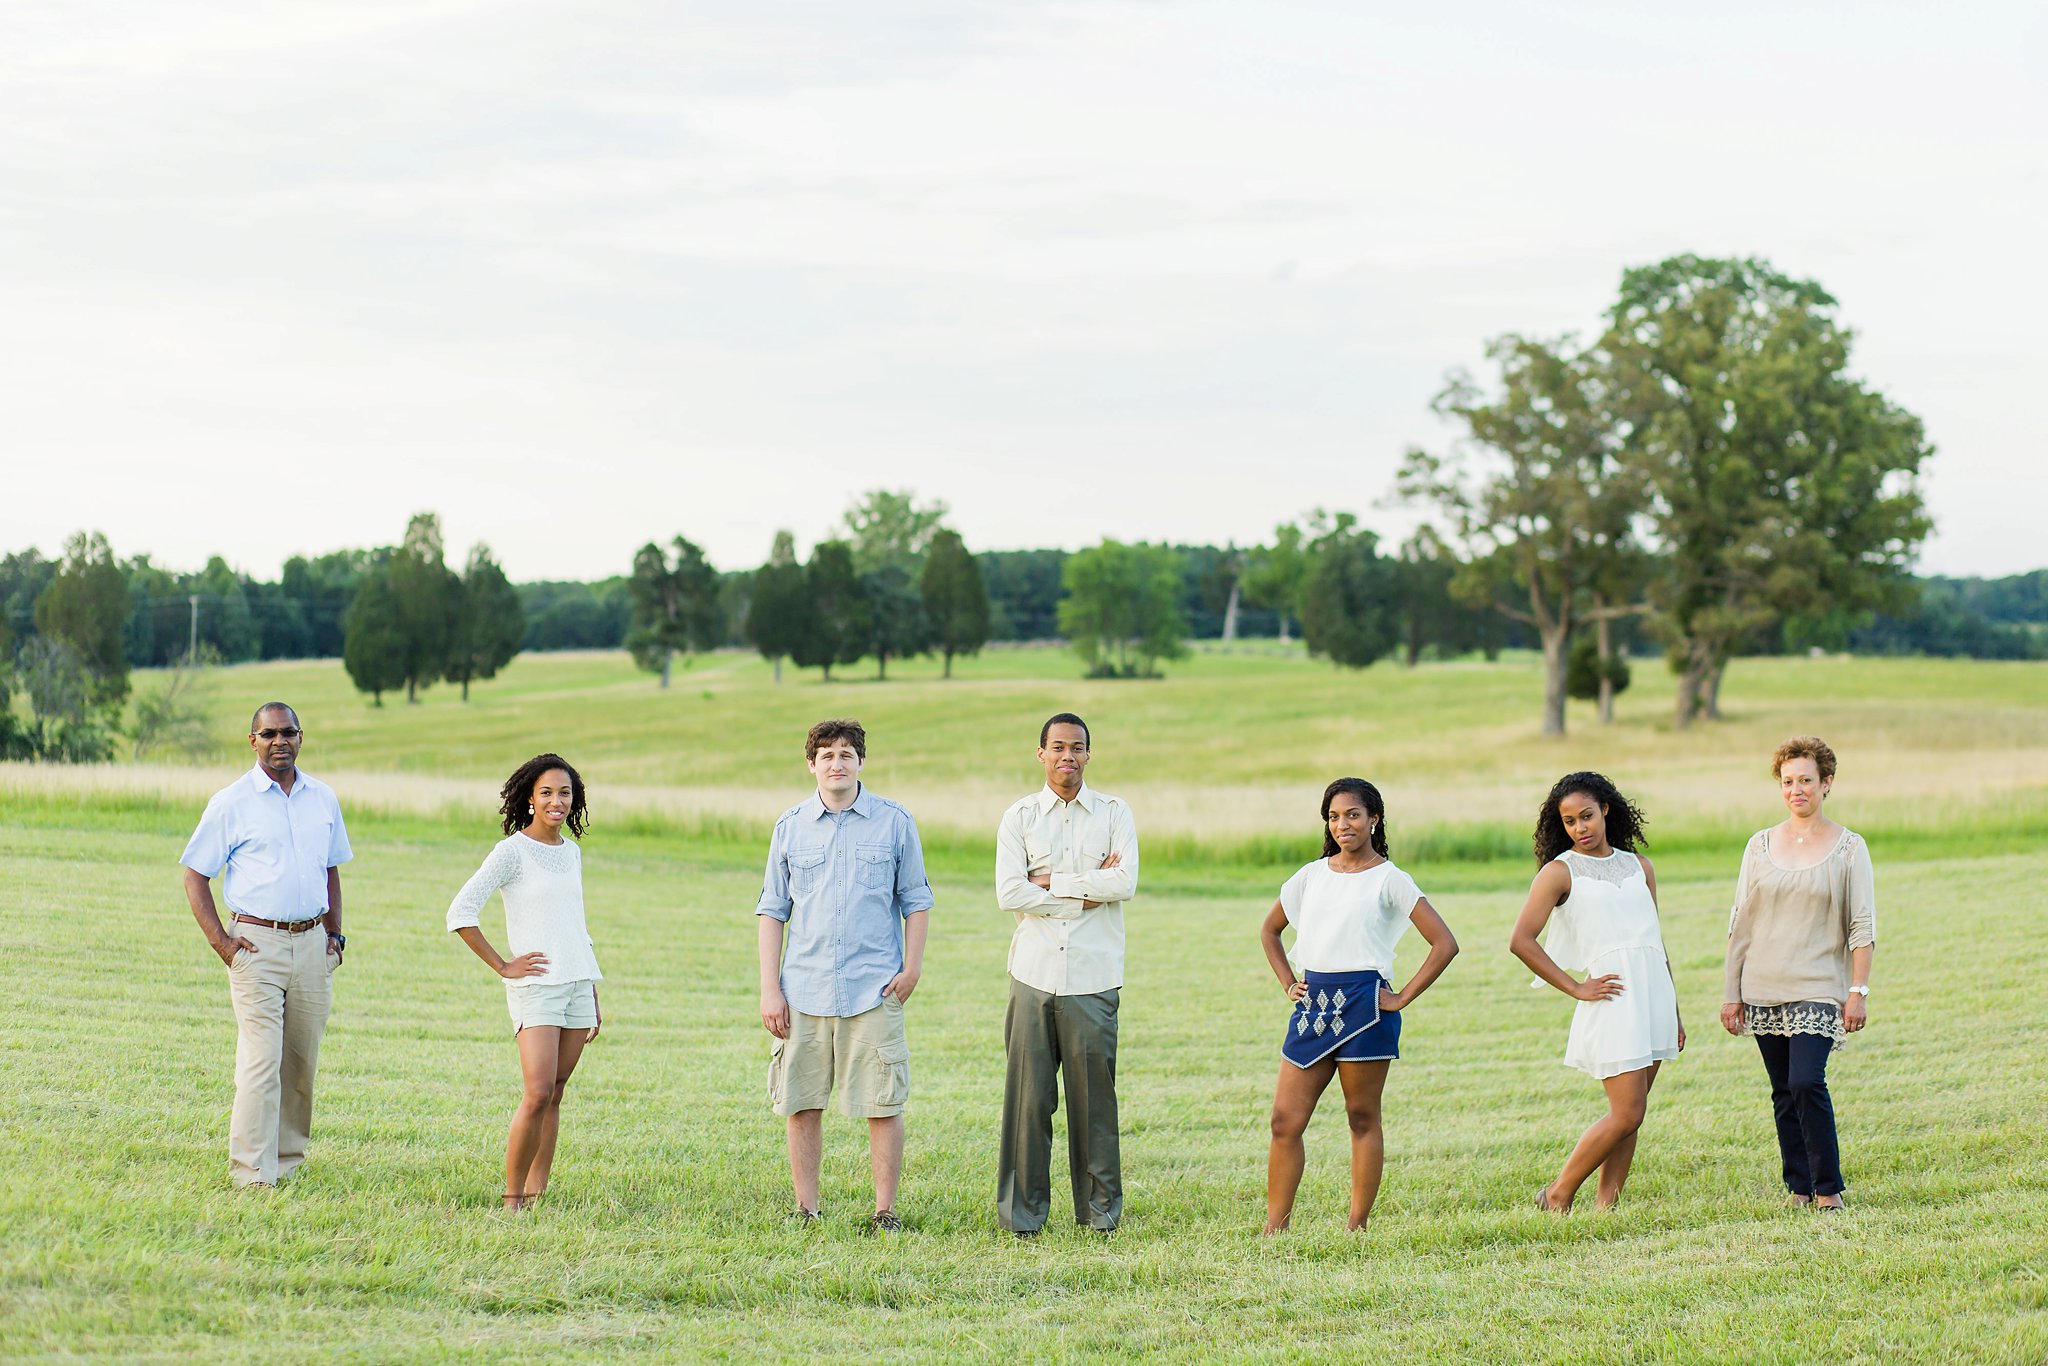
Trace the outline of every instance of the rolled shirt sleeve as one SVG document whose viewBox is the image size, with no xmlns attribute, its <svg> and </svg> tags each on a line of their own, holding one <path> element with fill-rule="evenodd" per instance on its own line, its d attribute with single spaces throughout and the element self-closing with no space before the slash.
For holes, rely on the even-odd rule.
<svg viewBox="0 0 2048 1366">
<path fill-rule="evenodd" d="M 1874 869 L 1867 845 L 1861 838 L 1857 838 L 1855 847 L 1850 853 L 1846 879 L 1848 926 L 1846 947 L 1851 951 L 1875 945 L 1876 912 L 1874 890 Z"/>
<path fill-rule="evenodd" d="M 905 919 L 914 914 L 929 911 L 934 906 L 934 897 L 925 868 L 920 835 L 913 817 L 907 811 L 902 813 L 898 822 L 899 832 L 896 866 L 895 907 L 900 917 Z"/>
<path fill-rule="evenodd" d="M 757 903 L 756 914 L 784 922 L 788 921 L 794 907 L 787 860 L 790 816 L 786 815 L 777 822 L 772 835 L 762 889 Z"/>
</svg>

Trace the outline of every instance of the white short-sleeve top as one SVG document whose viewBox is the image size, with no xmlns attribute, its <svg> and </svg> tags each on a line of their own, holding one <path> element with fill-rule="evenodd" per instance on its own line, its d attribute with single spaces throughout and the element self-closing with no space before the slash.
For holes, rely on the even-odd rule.
<svg viewBox="0 0 2048 1366">
<path fill-rule="evenodd" d="M 1373 970 L 1390 977 L 1394 966 L 1396 945 L 1410 922 L 1410 915 L 1424 895 L 1412 878 L 1388 860 L 1358 872 L 1333 872 L 1326 858 L 1305 865 L 1286 881 L 1278 895 L 1283 911 L 1296 933 L 1291 956 L 1303 970 L 1334 973 Z"/>
</svg>

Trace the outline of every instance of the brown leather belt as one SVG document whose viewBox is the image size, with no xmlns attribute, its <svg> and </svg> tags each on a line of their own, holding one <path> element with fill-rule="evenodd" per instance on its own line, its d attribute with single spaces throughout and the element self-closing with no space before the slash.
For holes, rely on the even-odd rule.
<svg viewBox="0 0 2048 1366">
<path fill-rule="evenodd" d="M 288 922 L 268 920 L 239 913 L 235 913 L 232 918 L 236 922 L 284 931 L 288 933 L 300 933 L 317 926 L 324 924 L 324 918 L 317 916 L 308 920 Z"/>
</svg>

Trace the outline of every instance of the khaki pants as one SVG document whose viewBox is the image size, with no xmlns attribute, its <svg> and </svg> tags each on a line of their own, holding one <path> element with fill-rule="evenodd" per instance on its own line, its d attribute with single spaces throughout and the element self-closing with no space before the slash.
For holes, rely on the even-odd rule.
<svg viewBox="0 0 2048 1366">
<path fill-rule="evenodd" d="M 1067 1104 L 1069 1165 L 1075 1221 L 1099 1230 L 1115 1229 L 1122 1215 L 1119 1129 L 1115 1090 L 1118 990 L 1086 995 L 1052 995 L 1012 980 L 1005 1022 L 1006 1076 L 999 1154 L 997 1204 L 1000 1227 L 1017 1233 L 1041 1229 L 1049 1217 L 1052 1122 L 1063 1080 Z"/>
<path fill-rule="evenodd" d="M 320 1043 L 331 1005 L 331 977 L 339 958 L 328 952 L 325 931 L 319 927 L 295 933 L 231 921 L 226 929 L 257 944 L 258 952 L 238 951 L 229 969 L 231 1000 L 238 1027 L 234 1098 L 229 1138 L 232 1179 L 236 1185 L 274 1184 L 303 1163 L 312 1121 L 314 1080 Z"/>
</svg>

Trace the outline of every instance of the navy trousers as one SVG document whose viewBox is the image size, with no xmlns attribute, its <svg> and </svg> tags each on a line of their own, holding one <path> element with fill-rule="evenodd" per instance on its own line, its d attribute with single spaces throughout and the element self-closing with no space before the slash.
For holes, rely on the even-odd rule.
<svg viewBox="0 0 2048 1366">
<path fill-rule="evenodd" d="M 1772 1085 L 1772 1099 L 1785 1185 L 1794 1195 L 1821 1196 L 1836 1195 L 1844 1191 L 1832 1105 L 1824 1074 L 1834 1042 L 1824 1034 L 1760 1035 L 1755 1038 Z"/>
</svg>

